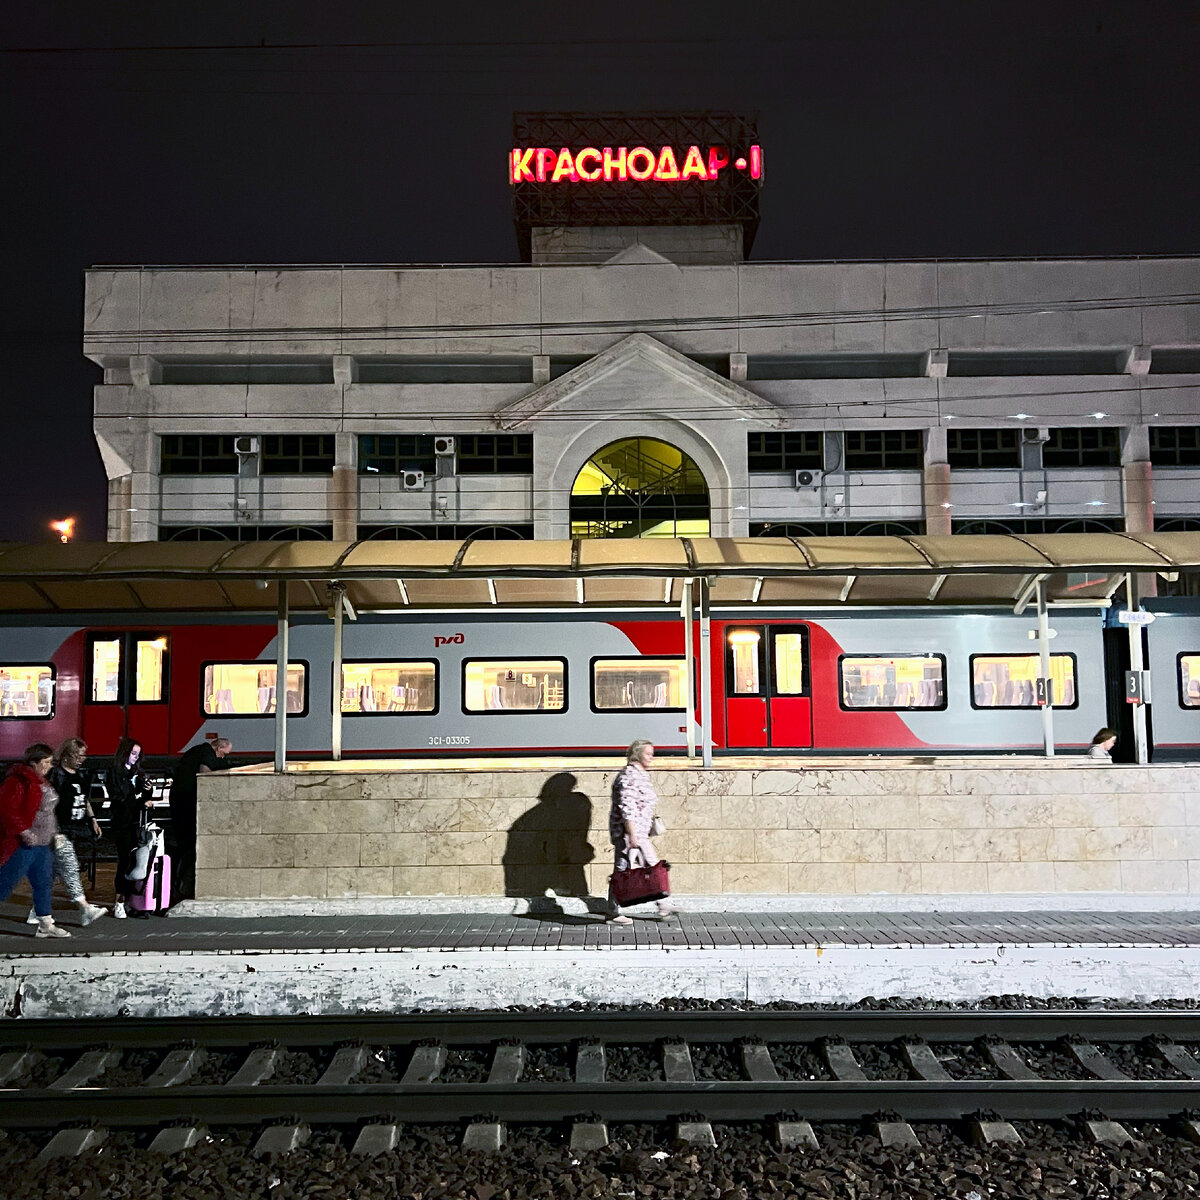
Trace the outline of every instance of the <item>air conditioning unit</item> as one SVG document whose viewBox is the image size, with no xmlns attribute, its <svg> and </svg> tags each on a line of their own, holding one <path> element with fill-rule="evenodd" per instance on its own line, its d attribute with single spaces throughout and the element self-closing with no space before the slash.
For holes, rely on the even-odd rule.
<svg viewBox="0 0 1200 1200">
<path fill-rule="evenodd" d="M 257 455 L 260 451 L 260 439 L 256 436 L 239 436 L 235 438 L 235 452 L 238 456 L 247 457 Z"/>
<path fill-rule="evenodd" d="M 424 489 L 425 483 L 425 473 L 421 470 L 404 470 L 402 478 L 402 482 L 403 490 L 410 491 L 419 491 Z"/>
<path fill-rule="evenodd" d="M 1043 444 L 1048 442 L 1050 435 L 1049 430 L 1045 428 L 1027 427 L 1022 429 L 1022 441 L 1026 444 Z"/>
<path fill-rule="evenodd" d="M 816 489 L 820 487 L 823 479 L 823 471 L 815 469 L 795 470 L 795 486 L 796 490 L 807 489 Z"/>
<path fill-rule="evenodd" d="M 437 457 L 454 457 L 456 450 L 456 439 L 452 436 L 439 436 L 434 438 L 434 452 Z"/>
</svg>

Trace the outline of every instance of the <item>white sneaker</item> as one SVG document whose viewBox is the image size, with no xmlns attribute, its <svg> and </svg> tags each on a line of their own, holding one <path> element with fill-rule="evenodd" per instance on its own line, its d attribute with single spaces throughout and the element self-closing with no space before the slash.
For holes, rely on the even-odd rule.
<svg viewBox="0 0 1200 1200">
<path fill-rule="evenodd" d="M 90 904 L 86 904 L 81 910 L 81 925 L 86 926 L 107 915 L 108 911 L 105 907 Z"/>
<path fill-rule="evenodd" d="M 625 915 L 615 915 L 606 918 L 607 923 L 615 925 L 631 925 L 634 919 Z"/>
<path fill-rule="evenodd" d="M 52 917 L 38 918 L 38 926 L 35 932 L 35 938 L 68 938 L 72 936 L 69 931 L 58 926 L 54 922 Z"/>
<path fill-rule="evenodd" d="M 26 924 L 35 925 L 38 921 L 38 917 L 34 908 L 31 908 L 26 919 Z"/>
<path fill-rule="evenodd" d="M 115 919 L 125 919 L 127 916 L 126 908 L 123 902 L 118 902 L 114 904 L 112 915 Z"/>
</svg>

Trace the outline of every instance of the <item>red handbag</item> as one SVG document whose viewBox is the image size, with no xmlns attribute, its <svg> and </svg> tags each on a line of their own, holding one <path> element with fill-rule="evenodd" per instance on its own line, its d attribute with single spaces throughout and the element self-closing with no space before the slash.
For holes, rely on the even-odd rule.
<svg viewBox="0 0 1200 1200">
<path fill-rule="evenodd" d="M 630 867 L 624 870 L 616 871 L 610 876 L 610 895 L 618 906 L 631 906 L 641 903 L 663 899 L 670 895 L 669 876 L 670 864 L 663 859 L 653 866 L 647 866 L 641 851 L 633 850 L 630 854 Z M 634 853 L 642 859 L 642 866 L 632 865 Z"/>
</svg>

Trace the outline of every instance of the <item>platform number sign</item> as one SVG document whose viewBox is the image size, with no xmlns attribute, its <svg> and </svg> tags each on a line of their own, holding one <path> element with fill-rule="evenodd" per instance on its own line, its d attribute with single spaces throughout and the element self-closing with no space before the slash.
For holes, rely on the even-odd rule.
<svg viewBox="0 0 1200 1200">
<path fill-rule="evenodd" d="M 1145 702 L 1143 679 L 1143 672 L 1130 670 L 1125 672 L 1125 699 L 1128 704 L 1141 704 Z"/>
<path fill-rule="evenodd" d="M 1035 703 L 1037 707 L 1053 706 L 1053 682 L 1051 678 L 1040 677 L 1035 680 Z"/>
</svg>

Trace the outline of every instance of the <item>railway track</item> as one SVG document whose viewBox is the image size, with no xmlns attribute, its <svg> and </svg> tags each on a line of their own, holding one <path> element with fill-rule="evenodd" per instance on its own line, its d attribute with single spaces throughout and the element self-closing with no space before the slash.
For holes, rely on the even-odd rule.
<svg viewBox="0 0 1200 1200">
<path fill-rule="evenodd" d="M 1097 1110 L 1113 1120 L 1166 1120 L 1200 1108 L 1200 1012 L 904 1012 L 780 1012 L 565 1012 L 351 1017 L 11 1022 L 0 1027 L 0 1128 L 61 1129 L 67 1146 L 86 1147 L 96 1127 L 158 1127 L 166 1148 L 186 1148 L 205 1126 L 265 1124 L 270 1148 L 287 1149 L 307 1125 L 360 1126 L 361 1149 L 385 1148 L 401 1123 L 467 1122 L 466 1143 L 489 1149 L 503 1142 L 503 1122 L 542 1124 L 574 1121 L 573 1145 L 600 1144 L 606 1122 L 679 1121 L 701 1140 L 712 1135 L 709 1122 L 782 1120 L 781 1129 L 803 1122 L 855 1120 L 884 1112 L 894 1121 L 956 1121 L 982 1112 L 1003 1120 L 1062 1118 Z"/>
</svg>

